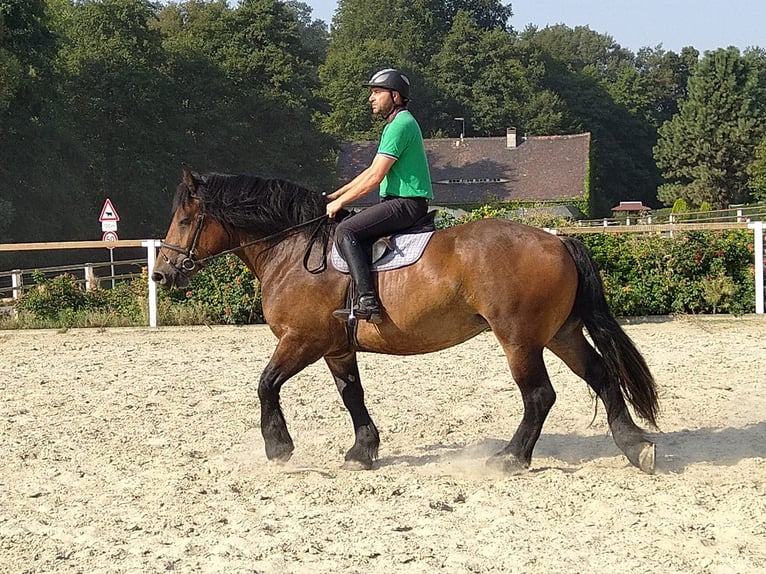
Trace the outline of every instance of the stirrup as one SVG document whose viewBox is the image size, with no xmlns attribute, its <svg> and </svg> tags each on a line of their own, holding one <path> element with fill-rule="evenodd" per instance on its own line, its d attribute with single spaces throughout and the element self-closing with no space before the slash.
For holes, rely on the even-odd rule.
<svg viewBox="0 0 766 574">
<path fill-rule="evenodd" d="M 374 324 L 378 324 L 382 322 L 382 313 L 380 303 L 375 295 L 361 295 L 354 313 L 360 318 L 365 319 L 369 322 Z"/>
<path fill-rule="evenodd" d="M 353 310 L 349 309 L 339 309 L 332 312 L 334 318 L 347 322 L 357 319 L 364 319 L 371 323 L 376 324 L 381 323 L 383 319 L 380 304 L 376 297 L 372 295 L 361 296 L 358 303 Z"/>
</svg>

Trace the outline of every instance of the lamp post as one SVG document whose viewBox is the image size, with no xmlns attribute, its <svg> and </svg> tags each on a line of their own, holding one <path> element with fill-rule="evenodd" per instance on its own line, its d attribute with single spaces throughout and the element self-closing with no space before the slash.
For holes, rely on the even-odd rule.
<svg viewBox="0 0 766 574">
<path fill-rule="evenodd" d="M 455 117 L 454 120 L 462 122 L 461 123 L 461 128 L 460 139 L 463 140 L 465 135 L 465 118 L 463 117 Z"/>
</svg>

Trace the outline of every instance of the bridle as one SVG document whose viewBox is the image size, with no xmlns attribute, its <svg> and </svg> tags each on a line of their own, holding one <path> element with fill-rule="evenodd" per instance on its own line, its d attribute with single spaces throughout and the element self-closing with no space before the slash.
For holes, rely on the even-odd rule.
<svg viewBox="0 0 766 574">
<path fill-rule="evenodd" d="M 204 266 L 205 259 L 199 260 L 195 253 L 203 225 L 205 215 L 201 212 L 197 217 L 194 231 L 191 246 L 187 249 L 162 241 L 160 244 L 160 254 L 166 262 L 182 274 L 187 275 L 196 268 Z M 179 265 L 162 252 L 162 248 L 184 255 L 179 267 Z"/>
<path fill-rule="evenodd" d="M 205 216 L 204 211 L 197 216 L 191 244 L 189 248 L 185 248 L 162 241 L 160 245 L 160 254 L 166 263 L 170 265 L 177 271 L 187 277 L 196 269 L 205 267 L 207 263 L 217 258 L 234 253 L 252 245 L 263 243 L 286 237 L 316 222 L 316 227 L 312 233 L 303 260 L 304 268 L 312 274 L 320 273 L 326 269 L 327 244 L 323 244 L 322 260 L 318 267 L 312 269 L 308 269 L 308 261 L 312 247 L 316 240 L 320 230 L 328 218 L 326 214 L 298 224 L 262 238 L 256 239 L 233 248 L 222 251 L 216 254 L 201 258 L 196 255 L 197 244 L 202 230 Z M 180 254 L 184 256 L 179 265 L 162 252 L 163 248 Z"/>
</svg>

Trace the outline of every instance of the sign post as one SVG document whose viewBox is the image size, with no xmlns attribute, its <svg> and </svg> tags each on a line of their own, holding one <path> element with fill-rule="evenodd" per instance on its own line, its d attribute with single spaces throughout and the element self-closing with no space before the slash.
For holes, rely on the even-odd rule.
<svg viewBox="0 0 766 574">
<path fill-rule="evenodd" d="M 102 241 L 107 242 L 118 241 L 117 228 L 117 223 L 120 219 L 109 198 L 107 198 L 102 208 L 99 219 L 102 225 L 103 236 Z M 108 247 L 110 255 L 111 283 L 114 289 L 115 283 L 114 274 L 115 276 L 114 264 L 113 247 Z"/>
</svg>

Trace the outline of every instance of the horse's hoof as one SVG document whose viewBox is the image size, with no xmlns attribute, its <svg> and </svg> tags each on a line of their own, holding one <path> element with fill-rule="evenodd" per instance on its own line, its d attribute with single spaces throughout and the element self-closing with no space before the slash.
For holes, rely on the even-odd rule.
<svg viewBox="0 0 766 574">
<path fill-rule="evenodd" d="M 357 471 L 371 470 L 373 466 L 372 461 L 367 462 L 363 462 L 358 460 L 347 460 L 342 464 L 342 470 Z"/>
<path fill-rule="evenodd" d="M 486 462 L 486 466 L 490 468 L 501 472 L 508 475 L 517 475 L 525 473 L 528 470 L 529 464 L 523 462 L 514 455 L 508 454 L 498 454 L 490 457 Z"/>
<path fill-rule="evenodd" d="M 655 444 L 647 442 L 640 451 L 638 458 L 638 467 L 644 472 L 648 474 L 654 474 L 656 461 L 656 448 Z"/>
<path fill-rule="evenodd" d="M 277 464 L 283 464 L 289 461 L 292 456 L 294 450 L 293 445 L 281 445 L 283 446 L 266 448 L 266 455 L 268 460 Z"/>
<path fill-rule="evenodd" d="M 631 464 L 648 474 L 654 474 L 656 457 L 655 452 L 656 448 L 654 444 L 645 440 L 633 444 L 629 447 L 623 449 L 624 454 L 626 455 Z"/>
</svg>

